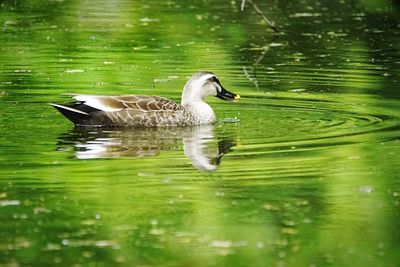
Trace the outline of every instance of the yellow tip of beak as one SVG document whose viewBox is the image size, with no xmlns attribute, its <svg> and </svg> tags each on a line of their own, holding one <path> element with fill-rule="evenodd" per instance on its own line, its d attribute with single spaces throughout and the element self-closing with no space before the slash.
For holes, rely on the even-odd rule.
<svg viewBox="0 0 400 267">
<path fill-rule="evenodd" d="M 234 98 L 235 100 L 239 100 L 241 98 L 240 95 L 237 94 Z"/>
</svg>

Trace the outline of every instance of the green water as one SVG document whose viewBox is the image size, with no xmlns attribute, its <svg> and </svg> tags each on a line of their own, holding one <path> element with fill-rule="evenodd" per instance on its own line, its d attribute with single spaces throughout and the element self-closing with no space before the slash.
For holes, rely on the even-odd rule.
<svg viewBox="0 0 400 267">
<path fill-rule="evenodd" d="M 241 1 L 162 1 L 94 0 L 32 1 L 0 1 L 0 266 L 313 266 L 400 266 L 400 4 L 390 0 L 318 1 L 254 1 L 268 18 L 276 23 L 282 34 L 274 35 L 248 2 L 241 12 Z M 144 94 L 161 95 L 178 101 L 187 77 L 200 70 L 214 71 L 227 89 L 243 96 L 239 103 L 227 103 L 215 98 L 208 101 L 220 119 L 216 125 L 190 128 L 136 129 L 76 129 L 47 103 L 69 101 L 63 93 L 120 94 Z"/>
</svg>

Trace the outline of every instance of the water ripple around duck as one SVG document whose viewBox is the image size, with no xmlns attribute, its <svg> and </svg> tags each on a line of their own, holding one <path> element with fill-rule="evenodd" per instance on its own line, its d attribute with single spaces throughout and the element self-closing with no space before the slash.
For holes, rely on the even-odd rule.
<svg viewBox="0 0 400 267">
<path fill-rule="evenodd" d="M 321 171 L 326 161 L 321 159 L 333 157 L 328 150 L 344 148 L 354 145 L 366 146 L 391 140 L 399 140 L 399 134 L 400 120 L 398 114 L 389 108 L 385 109 L 386 100 L 377 100 L 372 103 L 364 100 L 346 102 L 341 99 L 331 98 L 327 99 L 288 97 L 269 97 L 249 96 L 244 98 L 241 108 L 240 117 L 240 145 L 234 148 L 234 152 L 231 156 L 240 159 L 247 158 L 248 166 L 242 169 L 243 175 L 249 178 L 254 174 L 254 179 L 264 177 L 268 175 L 275 177 L 287 176 L 306 176 Z"/>
</svg>

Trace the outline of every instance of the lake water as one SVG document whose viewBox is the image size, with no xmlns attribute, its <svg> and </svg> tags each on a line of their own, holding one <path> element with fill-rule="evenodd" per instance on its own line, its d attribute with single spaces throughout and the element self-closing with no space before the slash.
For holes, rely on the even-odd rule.
<svg viewBox="0 0 400 267">
<path fill-rule="evenodd" d="M 275 22 L 281 33 L 274 35 L 249 2 L 241 9 L 241 1 L 130 1 L 126 0 L 32 1 L 0 1 L 0 266 L 316 266 L 400 266 L 400 4 L 390 0 L 318 1 L 254 1 L 267 18 Z M 178 102 L 184 84 L 191 74 L 201 70 L 214 71 L 227 89 L 243 96 L 239 103 L 227 103 L 215 98 L 209 100 L 219 119 L 218 124 L 188 128 L 122 129 L 76 128 L 48 104 L 70 101 L 63 93 L 113 94 L 146 94 L 166 96 Z"/>
</svg>

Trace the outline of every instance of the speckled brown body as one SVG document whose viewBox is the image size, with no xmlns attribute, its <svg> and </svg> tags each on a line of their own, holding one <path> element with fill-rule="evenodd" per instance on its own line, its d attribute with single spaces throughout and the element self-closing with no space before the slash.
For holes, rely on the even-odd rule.
<svg viewBox="0 0 400 267">
<path fill-rule="evenodd" d="M 104 127 L 144 127 L 167 126 L 187 126 L 201 124 L 191 113 L 181 105 L 169 99 L 161 97 L 144 95 L 107 96 L 95 96 L 75 95 L 78 100 L 91 97 L 103 105 L 109 107 L 109 111 L 105 111 L 98 109 L 90 108 L 90 111 L 76 119 L 66 116 L 77 125 L 95 126 Z M 77 104 L 81 111 L 86 109 L 81 104 Z"/>
<path fill-rule="evenodd" d="M 153 96 L 137 95 L 132 96 L 116 97 L 114 99 L 125 106 L 123 110 L 119 111 L 104 112 L 106 116 L 110 119 L 112 125 L 126 127 L 130 126 L 137 127 L 171 126 L 184 126 L 197 124 L 191 113 L 182 106 L 166 98 Z"/>
</svg>

